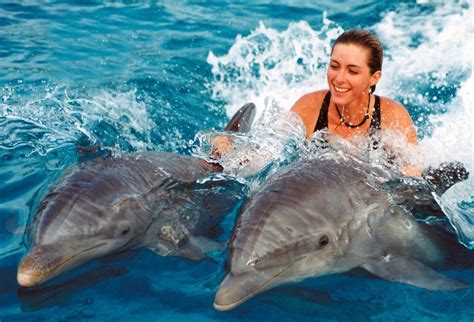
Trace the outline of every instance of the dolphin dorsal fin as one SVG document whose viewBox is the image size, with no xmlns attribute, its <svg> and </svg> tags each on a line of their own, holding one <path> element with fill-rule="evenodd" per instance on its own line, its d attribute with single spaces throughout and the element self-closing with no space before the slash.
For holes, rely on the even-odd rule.
<svg viewBox="0 0 474 322">
<path fill-rule="evenodd" d="M 405 257 L 390 258 L 390 255 L 376 260 L 372 261 L 361 266 L 371 273 L 378 277 L 389 281 L 403 283 L 431 290 L 456 290 L 468 287 L 469 285 L 462 281 L 451 279 L 437 272 L 431 268 L 413 259 Z"/>
<path fill-rule="evenodd" d="M 249 131 L 250 129 L 256 113 L 256 108 L 255 104 L 251 103 L 247 103 L 238 110 L 231 119 L 227 125 L 224 130 L 231 132 L 238 132 L 245 133 Z"/>
</svg>

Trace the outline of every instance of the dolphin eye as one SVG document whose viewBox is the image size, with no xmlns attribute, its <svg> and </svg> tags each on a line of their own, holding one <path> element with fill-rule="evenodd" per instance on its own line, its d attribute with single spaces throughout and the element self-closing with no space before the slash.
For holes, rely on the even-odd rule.
<svg viewBox="0 0 474 322">
<path fill-rule="evenodd" d="M 323 247 L 329 244 L 329 237 L 325 234 L 321 236 L 319 240 L 319 246 L 322 247 Z"/>
<path fill-rule="evenodd" d="M 128 228 L 124 229 L 121 233 L 122 236 L 124 236 L 128 234 L 130 230 L 131 229 Z"/>
</svg>

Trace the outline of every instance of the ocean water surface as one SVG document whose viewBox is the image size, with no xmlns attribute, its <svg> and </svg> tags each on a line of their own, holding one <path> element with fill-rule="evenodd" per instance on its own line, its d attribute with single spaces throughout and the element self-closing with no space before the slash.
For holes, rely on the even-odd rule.
<svg viewBox="0 0 474 322">
<path fill-rule="evenodd" d="M 231 115 L 246 102 L 256 102 L 259 121 L 265 125 L 271 115 L 289 110 L 296 99 L 306 92 L 326 87 L 325 74 L 331 43 L 344 29 L 363 27 L 375 32 L 384 44 L 385 56 L 382 79 L 376 92 L 402 102 L 408 109 L 417 127 L 421 150 L 421 162 L 426 166 L 436 166 L 445 161 L 460 161 L 474 174 L 473 42 L 472 1 L 302 1 L 292 0 L 247 2 L 235 1 L 40 1 L 0 2 L 0 320 L 170 320 L 223 321 L 254 320 L 332 320 L 421 320 L 471 321 L 474 317 L 474 294 L 471 288 L 454 292 L 433 292 L 355 274 L 329 276 L 281 286 L 259 295 L 230 312 L 217 312 L 212 307 L 214 295 L 224 274 L 225 252 L 212 255 L 210 259 L 196 262 L 180 258 L 160 257 L 146 250 L 123 253 L 87 264 L 37 289 L 21 289 L 16 282 L 16 268 L 26 251 L 24 231 L 47 187 L 61 176 L 64 169 L 78 161 L 77 146 L 102 146 L 117 154 L 147 151 L 164 151 L 185 154 L 196 153 L 196 133 L 222 129 Z M 440 201 L 459 235 L 459 241 L 469 248 L 474 248 L 474 181 L 472 177 L 448 190 Z M 450 276 L 474 284 L 474 269 L 445 272 Z M 222 226 L 221 242 L 229 238 L 235 214 L 229 214 Z"/>
</svg>

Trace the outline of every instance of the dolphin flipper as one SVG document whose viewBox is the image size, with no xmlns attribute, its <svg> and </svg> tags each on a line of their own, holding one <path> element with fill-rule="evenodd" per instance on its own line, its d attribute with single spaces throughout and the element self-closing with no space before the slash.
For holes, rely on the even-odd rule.
<svg viewBox="0 0 474 322">
<path fill-rule="evenodd" d="M 179 255 L 182 257 L 194 260 L 199 260 L 205 258 L 207 253 L 217 251 L 221 251 L 225 249 L 225 245 L 202 236 L 191 236 L 187 241 L 180 249 Z"/>
<path fill-rule="evenodd" d="M 152 217 L 169 218 L 171 220 L 161 221 L 156 228 L 157 233 L 160 237 L 157 243 L 148 244 L 149 249 L 161 256 L 177 256 L 195 260 L 204 259 L 209 252 L 224 250 L 225 246 L 206 237 L 210 235 L 210 228 L 216 227 L 224 216 L 233 210 L 236 202 L 244 195 L 244 185 L 232 179 L 210 178 L 202 181 L 186 181 L 173 178 L 167 178 L 159 185 L 159 189 L 154 188 L 143 197 L 148 198 L 160 192 L 166 200 L 154 207 Z"/>
<path fill-rule="evenodd" d="M 364 264 L 362 267 L 371 273 L 378 277 L 389 281 L 403 283 L 431 290 L 447 290 L 451 291 L 469 287 L 469 285 L 462 281 L 450 279 L 418 261 L 404 257 L 403 257 L 386 260 L 385 258 L 380 260 Z"/>
<path fill-rule="evenodd" d="M 256 108 L 255 104 L 251 103 L 247 103 L 238 110 L 231 119 L 223 131 L 238 132 L 245 133 L 249 131 L 250 129 L 256 113 Z"/>
<path fill-rule="evenodd" d="M 200 260 L 206 257 L 206 254 L 215 251 L 221 251 L 225 249 L 225 245 L 221 243 L 213 241 L 205 237 L 201 236 L 189 236 L 184 242 L 176 241 L 176 243 L 158 243 L 153 246 L 147 248 L 160 256 L 177 256 L 185 258 L 192 260 Z"/>
</svg>

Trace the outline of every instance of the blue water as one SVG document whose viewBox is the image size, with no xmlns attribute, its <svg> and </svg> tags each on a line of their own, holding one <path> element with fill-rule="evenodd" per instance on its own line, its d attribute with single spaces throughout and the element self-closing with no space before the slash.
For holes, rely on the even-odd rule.
<svg viewBox="0 0 474 322">
<path fill-rule="evenodd" d="M 265 117 L 265 108 L 273 104 L 286 111 L 302 93 L 325 87 L 325 66 L 330 43 L 341 30 L 354 27 L 368 28 L 379 35 L 385 47 L 384 75 L 377 92 L 404 103 L 416 123 L 425 166 L 436 165 L 443 161 L 460 160 L 473 173 L 474 167 L 472 51 L 473 42 L 472 7 L 468 1 L 320 1 L 260 1 L 254 5 L 245 2 L 167 1 L 87 1 L 75 2 L 30 0 L 20 4 L 1 1 L 0 10 L 0 320 L 136 320 L 355 320 L 445 320 L 472 321 L 474 314 L 474 295 L 471 289 L 455 292 L 432 292 L 354 274 L 331 276 L 279 287 L 262 294 L 230 312 L 220 313 L 212 308 L 214 294 L 224 273 L 225 253 L 217 254 L 208 260 L 193 262 L 178 258 L 161 258 L 147 251 L 128 252 L 85 265 L 39 289 L 23 290 L 16 284 L 16 268 L 25 252 L 23 230 L 48 185 L 58 179 L 64 169 L 78 161 L 76 145 L 99 145 L 118 153 L 155 150 L 189 154 L 194 150 L 193 142 L 196 132 L 222 128 L 229 116 L 244 102 L 257 102 L 259 116 Z M 442 200 L 463 243 L 471 248 L 474 237 L 474 183 L 471 178 L 448 191 Z M 474 284 L 474 269 L 446 273 Z M 234 213 L 223 224 L 222 241 L 230 236 Z"/>
</svg>

